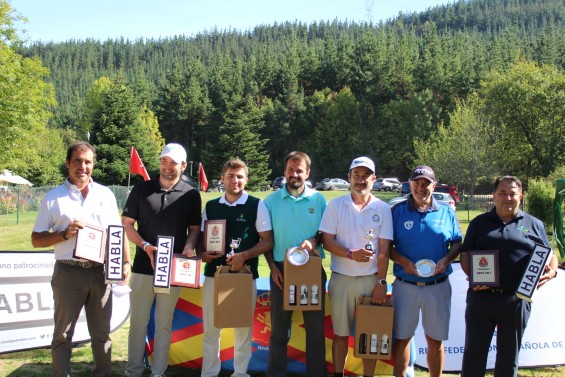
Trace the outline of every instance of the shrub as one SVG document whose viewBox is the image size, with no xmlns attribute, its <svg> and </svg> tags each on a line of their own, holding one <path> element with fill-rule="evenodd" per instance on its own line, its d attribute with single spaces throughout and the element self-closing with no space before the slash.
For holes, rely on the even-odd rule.
<svg viewBox="0 0 565 377">
<path fill-rule="evenodd" d="M 552 184 L 542 180 L 533 179 L 528 182 L 527 203 L 528 212 L 539 219 L 544 222 L 546 231 L 551 231 L 553 228 L 553 204 L 555 192 L 555 188 Z"/>
</svg>

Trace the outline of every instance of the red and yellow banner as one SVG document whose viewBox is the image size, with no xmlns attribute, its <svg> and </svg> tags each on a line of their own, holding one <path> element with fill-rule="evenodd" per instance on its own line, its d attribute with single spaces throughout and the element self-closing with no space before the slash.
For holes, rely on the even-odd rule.
<svg viewBox="0 0 565 377">
<path fill-rule="evenodd" d="M 200 369 L 202 362 L 202 337 L 203 329 L 201 303 L 201 291 L 197 289 L 190 289 L 186 288 L 182 290 L 174 315 L 173 326 L 172 343 L 169 355 L 169 364 L 189 368 Z M 270 291 L 261 289 L 263 285 L 268 285 L 268 279 L 260 279 L 254 317 L 253 338 L 253 355 L 249 367 L 250 371 L 267 371 L 269 341 L 271 330 L 270 303 Z M 288 346 L 288 372 L 297 373 L 305 373 L 306 369 L 305 350 L 305 332 L 303 318 L 301 312 L 296 312 L 293 317 L 290 340 Z M 232 329 L 225 329 L 222 334 L 220 349 L 223 370 L 233 370 L 234 344 L 234 335 Z M 326 297 L 325 341 L 326 345 L 326 358 L 329 372 L 333 374 L 333 368 L 331 350 L 333 334 L 328 295 Z M 351 336 L 349 346 L 349 351 L 346 366 L 346 373 L 363 375 L 361 360 L 353 356 L 354 342 Z M 384 362 L 379 360 L 377 364 L 375 374 L 382 375 L 392 375 L 393 371 L 391 361 Z M 153 343 L 152 339 L 153 329 L 150 323 L 147 348 L 149 357 L 151 357 Z"/>
</svg>

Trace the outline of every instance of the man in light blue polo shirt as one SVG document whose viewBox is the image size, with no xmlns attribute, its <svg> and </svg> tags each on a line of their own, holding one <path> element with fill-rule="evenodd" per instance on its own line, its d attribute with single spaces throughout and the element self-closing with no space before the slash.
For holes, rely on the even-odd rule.
<svg viewBox="0 0 565 377">
<path fill-rule="evenodd" d="M 283 310 L 283 262 L 287 248 L 298 246 L 313 254 L 315 248 L 323 259 L 324 253 L 318 234 L 318 228 L 326 206 L 325 196 L 314 190 L 306 187 L 305 183 L 310 173 L 311 160 L 308 155 L 302 152 L 293 151 L 285 159 L 285 170 L 286 186 L 268 196 L 264 201 L 270 213 L 274 239 L 274 250 L 265 254 L 271 273 L 270 283 L 271 295 L 271 333 L 267 376 L 272 377 L 278 376 L 283 377 L 287 375 L 287 347 L 293 311 Z M 306 334 L 306 375 L 311 376 L 327 377 L 325 356 L 326 352 L 324 332 L 326 274 L 322 267 L 320 272 L 322 276 L 322 283 L 320 288 L 321 310 L 313 311 L 302 311 Z"/>
<path fill-rule="evenodd" d="M 436 184 L 435 173 L 430 167 L 423 165 L 415 168 L 410 177 L 411 192 L 406 201 L 399 203 L 392 208 L 392 215 L 394 231 L 394 239 L 390 257 L 395 262 L 393 272 L 396 277 L 393 287 L 393 302 L 395 310 L 393 334 L 393 352 L 395 363 L 395 376 L 405 376 L 410 357 L 410 342 L 418 325 L 420 310 L 427 343 L 427 354 L 430 376 L 435 377 L 442 375 L 444 355 L 443 341 L 448 339 L 451 297 L 451 288 L 448 277 L 452 272 L 451 262 L 458 256 L 462 245 L 462 233 L 456 216 L 449 206 L 434 200 L 432 194 Z"/>
</svg>

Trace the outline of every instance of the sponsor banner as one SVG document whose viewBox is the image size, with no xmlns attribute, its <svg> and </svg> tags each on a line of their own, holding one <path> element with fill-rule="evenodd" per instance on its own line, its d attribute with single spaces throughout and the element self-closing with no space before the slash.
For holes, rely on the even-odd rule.
<svg viewBox="0 0 565 377">
<path fill-rule="evenodd" d="M 154 262 L 155 264 L 153 286 L 157 288 L 169 289 L 170 287 L 172 257 L 174 245 L 174 237 L 162 236 L 158 236 L 157 245 L 157 250 L 154 257 Z"/>
<path fill-rule="evenodd" d="M 124 226 L 110 225 L 107 232 L 107 242 L 105 264 L 106 279 L 109 281 L 123 281 L 124 277 L 123 272 L 125 233 Z"/>
<path fill-rule="evenodd" d="M 561 365 L 565 364 L 565 326 L 550 324 L 560 324 L 565 316 L 565 301 L 558 299 L 565 290 L 565 270 L 560 269 L 557 278 L 550 281 L 535 293 L 535 300 L 532 304 L 532 312 L 524 335 L 519 358 L 519 367 L 531 367 Z M 463 271 L 458 263 L 453 263 L 454 272 L 449 276 L 452 288 L 451 317 L 450 321 L 449 340 L 444 342 L 445 357 L 444 371 L 456 372 L 461 370 L 465 338 L 465 322 L 466 294 L 469 284 Z M 416 353 L 416 365 L 428 369 L 426 342 L 424 332 L 420 322 L 415 334 Z M 490 346 L 487 362 L 487 369 L 494 369 L 496 354 L 496 331 Z"/>
<path fill-rule="evenodd" d="M 53 332 L 53 296 L 51 286 L 51 278 L 55 262 L 53 251 L 49 252 L 0 252 L 0 353 L 4 353 L 50 346 Z M 113 300 L 113 310 L 111 324 L 111 331 L 117 330 L 125 321 L 129 314 L 129 295 L 125 295 L 119 298 L 114 295 Z M 78 320 L 72 342 L 86 342 L 90 340 L 87 327 L 85 314 L 83 309 Z"/>
</svg>

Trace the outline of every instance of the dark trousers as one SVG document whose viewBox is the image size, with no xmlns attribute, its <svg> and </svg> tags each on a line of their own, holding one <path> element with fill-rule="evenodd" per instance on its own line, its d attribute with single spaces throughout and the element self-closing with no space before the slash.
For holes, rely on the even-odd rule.
<svg viewBox="0 0 565 377">
<path fill-rule="evenodd" d="M 292 316 L 295 311 L 287 311 L 283 309 L 283 291 L 275 284 L 271 277 L 270 281 L 271 307 L 271 331 L 269 351 L 268 371 L 266 376 L 273 377 L 285 377 L 287 374 L 287 345 L 290 339 L 289 332 L 291 328 Z M 306 334 L 306 375 L 313 377 L 323 377 L 327 376 L 326 360 L 326 353 L 324 329 L 325 315 L 325 290 L 327 277 L 325 272 L 322 267 L 322 283 L 319 291 L 319 295 L 321 302 L 322 310 L 316 311 L 304 311 L 302 312 Z M 279 270 L 283 273 L 283 263 L 276 263 Z"/>
<path fill-rule="evenodd" d="M 66 377 L 71 375 L 70 361 L 72 350 L 72 340 L 80 312 L 84 306 L 88 329 L 91 339 L 91 343 L 94 365 L 92 373 L 92 377 L 107 377 L 111 375 L 111 357 L 110 322 L 112 311 L 112 297 L 109 285 L 105 283 L 104 267 L 84 268 L 56 263 L 51 283 L 53 291 L 54 303 L 54 332 L 51 347 L 52 358 L 53 376 L 58 377 Z"/>
<path fill-rule="evenodd" d="M 475 292 L 469 288 L 467 295 L 467 305 L 465 313 L 466 330 L 465 345 L 462 368 L 462 377 L 481 377 L 485 375 L 488 353 L 493 334 L 496 328 L 496 346 L 497 350 L 494 374 L 497 377 L 516 377 L 518 369 L 518 358 L 522 339 L 531 311 L 531 303 L 518 298 L 514 293 L 493 294 L 488 291 Z"/>
</svg>

